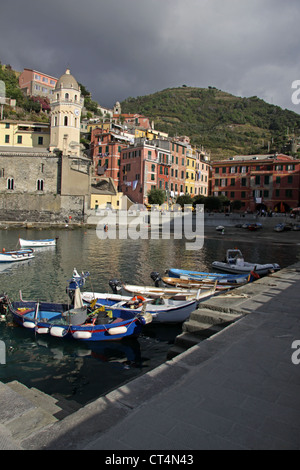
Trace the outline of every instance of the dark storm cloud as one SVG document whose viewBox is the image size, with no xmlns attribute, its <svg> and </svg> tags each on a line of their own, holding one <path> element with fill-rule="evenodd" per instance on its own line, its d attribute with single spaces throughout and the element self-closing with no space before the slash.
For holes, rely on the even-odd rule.
<svg viewBox="0 0 300 470">
<path fill-rule="evenodd" d="M 239 96 L 258 96 L 274 104 L 300 112 L 291 102 L 293 80 L 300 80 L 299 21 L 300 6 L 298 0 L 178 0 L 84 0 L 53 0 L 49 2 L 42 0 L 9 0 L 0 6 L 0 60 L 21 71 L 25 67 L 33 68 L 58 77 L 69 67 L 76 78 L 88 88 L 93 98 L 103 105 L 111 107 L 116 100 L 120 101 L 127 97 L 148 94 L 165 88 L 179 86 L 183 84 L 204 87 L 211 85 Z"/>
</svg>

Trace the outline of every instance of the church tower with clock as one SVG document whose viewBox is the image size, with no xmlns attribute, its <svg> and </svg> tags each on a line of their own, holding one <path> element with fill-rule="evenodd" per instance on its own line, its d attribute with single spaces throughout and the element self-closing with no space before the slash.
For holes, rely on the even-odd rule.
<svg viewBox="0 0 300 470">
<path fill-rule="evenodd" d="M 65 73 L 61 76 L 57 82 L 50 102 L 51 110 L 50 145 L 50 151 L 59 150 L 61 151 L 63 155 L 80 156 L 80 122 L 81 112 L 83 105 L 83 99 L 81 96 L 81 90 L 76 80 L 71 74 L 68 68 Z"/>
</svg>

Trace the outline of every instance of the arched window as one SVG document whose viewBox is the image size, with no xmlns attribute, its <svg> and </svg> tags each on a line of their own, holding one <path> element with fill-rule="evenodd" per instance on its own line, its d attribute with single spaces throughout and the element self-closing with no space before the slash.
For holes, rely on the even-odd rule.
<svg viewBox="0 0 300 470">
<path fill-rule="evenodd" d="M 57 92 L 56 98 L 57 96 L 57 100 L 59 100 L 59 94 Z"/>
<path fill-rule="evenodd" d="M 66 115 L 64 118 L 64 126 L 68 126 L 68 118 Z"/>
<path fill-rule="evenodd" d="M 74 101 L 77 101 L 77 95 L 74 96 Z"/>
<path fill-rule="evenodd" d="M 12 178 L 8 178 L 7 183 L 7 189 L 12 190 L 14 189 L 14 179 Z"/>
<path fill-rule="evenodd" d="M 41 179 L 37 180 L 37 190 L 39 191 L 43 191 L 44 187 L 44 181 L 42 179 L 40 180 Z"/>
<path fill-rule="evenodd" d="M 68 100 L 69 98 L 69 94 L 67 93 L 65 93 L 65 99 Z"/>
<path fill-rule="evenodd" d="M 58 122 L 58 119 L 56 115 L 54 118 L 54 126 L 57 126 Z"/>
</svg>

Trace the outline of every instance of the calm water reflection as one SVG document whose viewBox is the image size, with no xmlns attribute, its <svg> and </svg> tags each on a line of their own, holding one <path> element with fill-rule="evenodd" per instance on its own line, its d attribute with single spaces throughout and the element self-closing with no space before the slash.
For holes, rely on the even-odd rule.
<svg viewBox="0 0 300 470">
<path fill-rule="evenodd" d="M 152 284 L 150 277 L 151 271 L 158 271 L 162 274 L 167 268 L 174 267 L 205 271 L 211 271 L 211 264 L 214 260 L 223 258 L 226 250 L 237 244 L 218 236 L 205 239 L 203 249 L 196 251 L 186 251 L 184 240 L 99 240 L 94 229 L 58 230 L 42 231 L 21 229 L 0 231 L 0 248 L 12 249 L 17 247 L 18 237 L 29 238 L 46 238 L 59 237 L 57 247 L 35 250 L 35 258 L 27 262 L 10 266 L 1 272 L 1 290 L 8 293 L 11 298 L 17 298 L 21 289 L 24 300 L 32 298 L 41 300 L 58 301 L 66 300 L 66 281 L 71 277 L 74 266 L 80 271 L 89 271 L 91 275 L 86 287 L 88 290 L 109 291 L 109 279 L 116 278 L 125 282 L 141 284 Z M 174 338 L 181 330 L 181 326 L 160 326 L 148 325 L 139 339 L 101 344 L 87 345 L 70 340 L 63 342 L 56 338 L 35 337 L 29 331 L 0 322 L 0 339 L 4 340 L 6 345 L 6 365 L 0 365 L 0 381 L 18 380 L 28 386 L 33 386 L 52 394 L 60 394 L 84 404 L 91 400 L 165 361 L 167 352 Z M 299 259 L 299 247 L 273 245 L 261 240 L 259 244 L 243 242 L 237 243 L 247 259 L 259 262 L 277 262 L 284 268 Z"/>
</svg>

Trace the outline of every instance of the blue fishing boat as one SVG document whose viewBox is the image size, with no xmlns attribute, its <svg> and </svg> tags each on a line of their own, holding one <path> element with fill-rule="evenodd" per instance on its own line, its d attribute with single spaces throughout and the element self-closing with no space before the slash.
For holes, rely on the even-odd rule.
<svg viewBox="0 0 300 470">
<path fill-rule="evenodd" d="M 234 283 L 232 282 L 240 283 L 246 281 L 248 277 L 248 275 L 235 274 L 231 274 L 202 272 L 193 271 L 180 269 L 172 269 L 167 269 L 166 273 L 170 277 L 184 279 L 212 280 L 218 280 L 218 282 L 225 282 Z"/>
<path fill-rule="evenodd" d="M 71 299 L 70 303 L 55 303 L 32 301 L 26 301 L 22 300 L 11 302 L 8 296 L 5 293 L 0 299 L 0 304 L 4 312 L 12 314 L 14 321 L 19 325 L 33 331 L 37 334 L 48 334 L 60 338 L 72 338 L 85 341 L 96 341 L 119 340 L 125 337 L 134 336 L 138 336 L 141 332 L 142 326 L 152 320 L 149 316 L 142 314 L 145 312 L 133 311 L 116 312 L 97 306 L 84 305 L 81 295 L 78 280 L 75 275 L 69 282 L 67 289 Z M 85 278 L 80 276 L 80 284 L 83 285 Z"/>
</svg>

